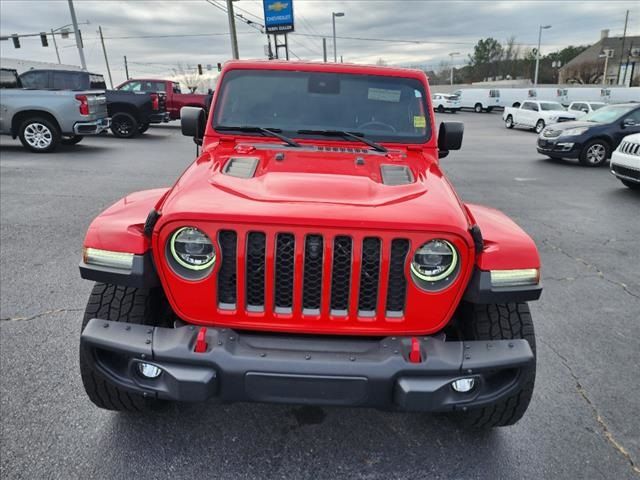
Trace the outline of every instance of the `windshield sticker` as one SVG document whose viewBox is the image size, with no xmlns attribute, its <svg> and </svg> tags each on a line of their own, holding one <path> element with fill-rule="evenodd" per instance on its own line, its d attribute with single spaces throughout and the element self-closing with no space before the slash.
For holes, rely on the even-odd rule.
<svg viewBox="0 0 640 480">
<path fill-rule="evenodd" d="M 368 99 L 381 101 L 398 103 L 400 101 L 401 91 L 399 90 L 393 90 L 377 88 L 368 88 Z"/>
<path fill-rule="evenodd" d="M 425 128 L 426 126 L 426 121 L 425 117 L 421 116 L 414 116 L 414 118 L 413 123 L 415 128 Z"/>
</svg>

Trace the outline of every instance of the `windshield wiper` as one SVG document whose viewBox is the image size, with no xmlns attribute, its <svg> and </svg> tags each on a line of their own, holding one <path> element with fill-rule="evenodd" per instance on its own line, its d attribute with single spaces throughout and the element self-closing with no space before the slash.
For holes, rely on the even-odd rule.
<svg viewBox="0 0 640 480">
<path fill-rule="evenodd" d="M 301 147 L 301 145 L 292 139 L 281 134 L 282 129 L 272 128 L 267 128 L 252 126 L 227 126 L 219 125 L 214 127 L 215 130 L 226 131 L 237 131 L 251 133 L 260 133 L 275 137 L 281 140 L 285 143 L 291 146 L 296 147 Z"/>
<path fill-rule="evenodd" d="M 365 137 L 364 133 L 358 132 L 354 132 L 335 130 L 316 130 L 305 129 L 296 131 L 299 134 L 320 135 L 327 136 L 338 136 L 353 139 L 361 142 L 366 144 L 372 148 L 377 151 L 385 153 L 389 151 L 383 146 L 366 138 Z"/>
</svg>

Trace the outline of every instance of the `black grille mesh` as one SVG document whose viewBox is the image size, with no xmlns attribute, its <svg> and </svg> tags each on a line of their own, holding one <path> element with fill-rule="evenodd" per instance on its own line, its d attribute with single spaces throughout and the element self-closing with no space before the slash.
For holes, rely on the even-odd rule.
<svg viewBox="0 0 640 480">
<path fill-rule="evenodd" d="M 323 257 L 324 245 L 323 237 L 318 235 L 307 235 L 305 242 L 304 265 L 303 292 L 303 309 L 308 310 L 319 311 L 321 304 L 322 282 Z"/>
<path fill-rule="evenodd" d="M 264 233 L 260 232 L 252 232 L 248 234 L 247 241 L 246 264 L 246 291 L 247 305 L 249 310 L 260 310 L 264 308 L 265 298 L 265 255 L 266 237 Z"/>
<path fill-rule="evenodd" d="M 380 259 L 381 241 L 377 238 L 368 237 L 363 240 L 362 249 L 362 259 L 360 280 L 358 309 L 361 314 L 370 315 L 374 315 L 376 310 L 378 298 L 378 289 L 380 266 Z"/>
<path fill-rule="evenodd" d="M 293 300 L 294 278 L 294 267 L 295 239 L 293 234 L 283 233 L 277 235 L 276 246 L 275 273 L 275 308 L 289 310 L 292 308 Z"/>
<path fill-rule="evenodd" d="M 334 246 L 332 272 L 330 307 L 332 311 L 345 314 L 348 310 L 351 275 L 352 253 L 352 241 L 350 237 L 344 236 L 337 236 L 334 240 Z"/>
<path fill-rule="evenodd" d="M 398 315 L 402 313 L 405 305 L 406 289 L 406 279 L 404 271 L 405 260 L 409 249 L 409 241 L 405 239 L 393 239 L 391 246 L 391 250 L 389 272 L 387 292 L 386 307 L 387 313 Z"/>
<path fill-rule="evenodd" d="M 221 267 L 218 276 L 218 302 L 220 306 L 234 307 L 236 303 L 236 285 L 237 281 L 236 268 L 237 238 L 236 231 L 219 231 L 219 244 L 221 252 Z"/>
</svg>

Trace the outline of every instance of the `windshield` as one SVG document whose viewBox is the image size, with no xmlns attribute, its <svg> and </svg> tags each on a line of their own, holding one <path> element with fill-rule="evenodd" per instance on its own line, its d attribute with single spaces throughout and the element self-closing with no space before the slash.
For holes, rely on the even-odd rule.
<svg viewBox="0 0 640 480">
<path fill-rule="evenodd" d="M 429 139 L 431 130 L 424 86 L 418 79 L 353 74 L 295 71 L 261 70 L 233 70 L 225 74 L 213 117 L 214 127 L 247 126 L 266 128 L 277 130 L 290 137 L 321 136 L 311 133 L 297 133 L 301 130 L 338 130 L 359 133 L 374 141 L 413 143 L 423 143 Z"/>
<path fill-rule="evenodd" d="M 540 104 L 541 110 L 545 111 L 564 110 L 564 108 L 560 103 L 556 102 L 540 102 Z"/>
<path fill-rule="evenodd" d="M 605 106 L 607 104 L 601 103 L 590 103 L 591 107 L 593 110 L 597 110 Z"/>
<path fill-rule="evenodd" d="M 602 123 L 610 123 L 615 121 L 619 119 L 623 116 L 631 111 L 637 107 L 631 106 L 626 106 L 607 106 L 599 109 L 585 116 L 582 120 L 591 122 Z"/>
</svg>

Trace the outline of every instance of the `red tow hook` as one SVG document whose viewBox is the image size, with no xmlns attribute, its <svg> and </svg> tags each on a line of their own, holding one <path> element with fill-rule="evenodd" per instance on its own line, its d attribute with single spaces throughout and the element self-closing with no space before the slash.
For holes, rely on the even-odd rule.
<svg viewBox="0 0 640 480">
<path fill-rule="evenodd" d="M 197 335 L 194 351 L 196 353 L 202 353 L 206 352 L 207 347 L 206 338 L 207 328 L 202 326 Z"/>
<path fill-rule="evenodd" d="M 422 360 L 419 340 L 415 337 L 412 337 L 411 342 L 411 349 L 409 355 L 409 361 L 412 363 L 420 363 Z"/>
</svg>

